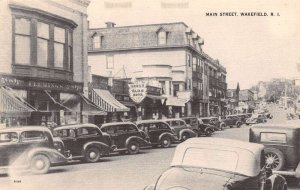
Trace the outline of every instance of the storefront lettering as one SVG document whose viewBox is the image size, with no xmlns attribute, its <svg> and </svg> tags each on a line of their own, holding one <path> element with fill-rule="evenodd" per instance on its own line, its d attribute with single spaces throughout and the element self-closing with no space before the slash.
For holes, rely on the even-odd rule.
<svg viewBox="0 0 300 190">
<path fill-rule="evenodd" d="M 146 84 L 142 82 L 137 82 L 139 83 L 128 84 L 129 88 L 129 95 L 132 100 L 136 103 L 138 104 L 141 103 L 146 96 L 147 95 L 147 91 Z"/>
</svg>

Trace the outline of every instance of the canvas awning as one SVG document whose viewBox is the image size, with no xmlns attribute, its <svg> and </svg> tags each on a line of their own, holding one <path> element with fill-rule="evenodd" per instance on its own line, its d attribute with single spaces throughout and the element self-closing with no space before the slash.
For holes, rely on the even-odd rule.
<svg viewBox="0 0 300 190">
<path fill-rule="evenodd" d="M 6 89 L 3 87 L 1 87 L 0 90 L 0 114 L 1 116 L 20 117 L 28 117 L 32 114 L 30 113 L 37 110 L 36 109 L 29 105 L 24 101 L 13 95 L 14 94 L 9 91 L 11 90 Z"/>
<path fill-rule="evenodd" d="M 108 112 L 126 112 L 131 110 L 114 98 L 114 96 L 107 90 L 97 89 L 93 89 L 92 92 L 92 102 L 103 109 Z"/>
<path fill-rule="evenodd" d="M 83 103 L 82 110 L 82 114 L 85 115 L 107 115 L 107 112 L 103 109 L 95 104 L 88 98 L 83 94 L 79 93 L 79 95 L 82 99 L 83 100 L 82 103 Z"/>
<path fill-rule="evenodd" d="M 66 111 L 71 112 L 72 112 L 72 109 L 69 108 L 65 106 L 59 102 L 54 99 L 46 90 L 43 90 L 44 92 L 48 97 L 54 104 L 55 105 L 61 108 Z"/>
<path fill-rule="evenodd" d="M 181 107 L 185 107 L 185 104 L 190 100 L 188 99 L 181 99 L 177 97 L 168 97 L 166 103 L 167 106 L 174 106 Z"/>
</svg>

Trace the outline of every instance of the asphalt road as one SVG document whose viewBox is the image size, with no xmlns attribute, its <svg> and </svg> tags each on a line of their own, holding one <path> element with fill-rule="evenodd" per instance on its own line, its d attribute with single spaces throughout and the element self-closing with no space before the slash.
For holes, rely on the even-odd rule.
<svg viewBox="0 0 300 190">
<path fill-rule="evenodd" d="M 44 175 L 28 175 L 14 176 L 0 175 L 0 190 L 21 190 L 25 189 L 36 190 L 75 190 L 80 189 L 97 190 L 101 189 L 110 190 L 141 190 L 147 185 L 155 182 L 156 180 L 163 171 L 167 169 L 172 158 L 176 145 L 166 149 L 156 148 L 158 149 L 148 149 L 142 150 L 140 154 L 136 155 L 118 155 L 118 154 L 103 158 L 100 162 L 92 164 L 84 163 L 73 163 L 66 166 L 53 167 L 49 173 Z M 248 132 L 250 127 L 244 125 L 240 128 L 228 128 L 223 131 L 217 132 L 212 136 L 216 137 L 236 139 L 248 141 Z M 282 122 L 286 119 L 284 111 L 277 108 L 271 109 L 275 119 L 268 121 L 271 122 Z M 290 187 L 289 190 L 300 189 L 295 187 Z"/>
</svg>

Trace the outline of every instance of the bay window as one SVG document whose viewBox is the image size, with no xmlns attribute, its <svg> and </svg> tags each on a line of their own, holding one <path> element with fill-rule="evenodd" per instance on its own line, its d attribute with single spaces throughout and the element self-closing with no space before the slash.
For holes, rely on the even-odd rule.
<svg viewBox="0 0 300 190">
<path fill-rule="evenodd" d="M 58 68 L 63 68 L 64 58 L 65 37 L 65 29 L 63 28 L 58 27 L 54 27 L 54 66 Z"/>
<path fill-rule="evenodd" d="M 49 25 L 38 21 L 37 26 L 37 63 L 40 66 L 47 67 L 48 63 L 48 57 L 49 39 Z"/>
<path fill-rule="evenodd" d="M 29 19 L 21 18 L 16 18 L 15 21 L 15 37 L 14 41 L 15 49 L 15 62 L 18 64 L 28 65 L 31 61 L 31 28 L 30 30 L 31 23 Z"/>
</svg>

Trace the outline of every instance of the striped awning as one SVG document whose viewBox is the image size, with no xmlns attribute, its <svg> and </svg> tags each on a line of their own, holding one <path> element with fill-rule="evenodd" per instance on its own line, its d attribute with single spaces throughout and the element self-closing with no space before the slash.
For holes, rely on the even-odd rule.
<svg viewBox="0 0 300 190">
<path fill-rule="evenodd" d="M 10 90 L 6 89 L 3 87 L 1 87 L 0 90 L 0 115 L 2 116 L 21 117 L 29 117 L 31 113 L 31 112 L 36 111 L 35 109 L 26 104 L 26 102 L 19 99 L 10 92 Z"/>
<path fill-rule="evenodd" d="M 114 97 L 108 90 L 96 89 L 92 89 L 91 92 L 92 102 L 103 109 L 108 112 L 126 112 L 130 110 L 129 108 L 124 105 L 114 98 Z"/>
</svg>

